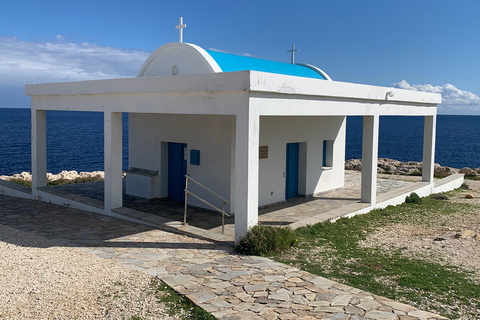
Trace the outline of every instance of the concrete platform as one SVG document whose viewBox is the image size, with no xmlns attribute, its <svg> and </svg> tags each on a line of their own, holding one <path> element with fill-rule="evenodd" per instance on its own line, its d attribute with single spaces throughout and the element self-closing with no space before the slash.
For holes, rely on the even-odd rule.
<svg viewBox="0 0 480 320">
<path fill-rule="evenodd" d="M 357 215 L 366 213 L 374 209 L 402 203 L 410 193 L 415 192 L 421 196 L 426 196 L 432 193 L 448 191 L 459 187 L 463 182 L 463 175 L 457 174 L 435 181 L 434 185 L 419 181 L 421 177 L 404 177 L 400 180 L 395 180 L 387 175 L 379 175 L 377 182 L 377 200 L 376 204 L 360 203 L 360 189 L 361 177 L 360 172 L 345 171 L 345 187 L 308 198 L 294 198 L 270 207 L 259 209 L 259 223 L 264 225 L 281 226 L 289 226 L 294 229 L 319 222 Z M 234 239 L 234 217 L 225 218 L 225 233 L 221 234 L 221 214 L 197 208 L 189 208 L 187 215 L 187 225 L 183 225 L 184 204 L 168 200 L 152 199 L 151 200 L 125 195 L 123 201 L 124 207 L 114 209 L 110 212 L 105 212 L 103 205 L 103 181 L 98 182 L 75 184 L 52 187 L 44 187 L 40 189 L 40 195 L 38 200 L 46 201 L 65 206 L 102 214 L 166 230 L 183 233 L 211 240 L 233 243 Z M 0 194 L 32 199 L 31 189 L 4 181 L 0 181 Z"/>
</svg>

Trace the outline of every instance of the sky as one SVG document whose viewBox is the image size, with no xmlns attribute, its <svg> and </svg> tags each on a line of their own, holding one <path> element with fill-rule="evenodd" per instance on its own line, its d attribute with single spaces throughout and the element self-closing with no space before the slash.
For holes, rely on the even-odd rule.
<svg viewBox="0 0 480 320">
<path fill-rule="evenodd" d="M 381 0 L 298 0 L 294 1 L 246 0 L 201 0 L 150 1 L 102 0 L 62 1 L 44 0 L 0 0 L 0 108 L 11 107 L 17 108 L 30 107 L 30 98 L 24 95 L 24 84 L 88 80 L 136 76 L 146 58 L 157 48 L 166 43 L 178 41 L 178 32 L 175 28 L 181 15 L 188 27 L 184 30 L 184 42 L 193 43 L 207 49 L 290 63 L 290 55 L 287 51 L 294 42 L 299 51 L 295 55 L 295 62 L 310 63 L 324 70 L 333 80 L 440 93 L 443 100 L 438 109 L 439 114 L 480 114 L 480 0 Z"/>
</svg>

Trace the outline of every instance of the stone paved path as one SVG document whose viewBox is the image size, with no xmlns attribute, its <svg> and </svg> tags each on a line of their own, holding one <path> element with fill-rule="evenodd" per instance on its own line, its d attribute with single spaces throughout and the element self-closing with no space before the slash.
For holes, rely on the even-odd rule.
<svg viewBox="0 0 480 320">
<path fill-rule="evenodd" d="M 165 240 L 165 232 L 160 230 L 74 209 L 28 200 L 0 196 L 0 223 L 54 240 L 60 245 L 75 247 L 106 259 L 112 259 L 129 267 L 159 277 L 169 285 L 221 319 L 343 319 L 347 320 L 380 319 L 404 320 L 415 319 L 445 319 L 436 315 L 329 280 L 265 258 L 236 255 L 232 253 L 232 248 L 222 244 L 173 234 Z"/>
</svg>

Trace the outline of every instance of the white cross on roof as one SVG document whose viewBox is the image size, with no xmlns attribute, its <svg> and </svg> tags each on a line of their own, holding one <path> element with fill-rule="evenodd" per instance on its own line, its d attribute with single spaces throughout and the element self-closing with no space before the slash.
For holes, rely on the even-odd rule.
<svg viewBox="0 0 480 320">
<path fill-rule="evenodd" d="M 179 20 L 179 25 L 175 26 L 176 29 L 179 29 L 179 42 L 182 43 L 183 41 L 183 28 L 186 28 L 186 24 L 183 24 L 183 17 L 180 17 Z"/>
<path fill-rule="evenodd" d="M 292 43 L 292 48 L 291 50 L 287 50 L 287 52 L 291 52 L 291 64 L 294 64 L 294 53 L 297 51 L 299 51 L 299 49 L 295 49 L 295 45 L 296 44 Z"/>
</svg>

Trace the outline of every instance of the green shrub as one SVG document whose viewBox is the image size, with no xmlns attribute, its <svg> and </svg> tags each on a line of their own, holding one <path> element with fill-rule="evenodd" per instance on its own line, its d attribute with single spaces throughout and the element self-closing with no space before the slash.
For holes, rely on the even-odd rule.
<svg viewBox="0 0 480 320">
<path fill-rule="evenodd" d="M 239 242 L 235 248 L 235 251 L 245 254 L 252 255 L 264 256 L 274 252 L 276 252 L 287 249 L 294 245 L 297 241 L 294 231 L 289 227 L 277 227 L 256 225 L 250 229 L 247 233 Z"/>
<path fill-rule="evenodd" d="M 405 200 L 406 203 L 421 204 L 422 202 L 422 200 L 419 195 L 414 192 L 412 192 L 409 197 L 408 195 Z"/>
</svg>

